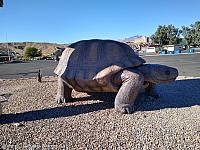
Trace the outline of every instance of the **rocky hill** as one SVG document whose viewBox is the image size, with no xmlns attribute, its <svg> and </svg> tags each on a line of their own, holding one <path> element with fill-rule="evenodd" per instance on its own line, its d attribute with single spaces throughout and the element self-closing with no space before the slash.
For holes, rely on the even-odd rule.
<svg viewBox="0 0 200 150">
<path fill-rule="evenodd" d="M 135 40 L 143 37 L 143 35 L 137 35 L 135 36 L 134 36 L 126 38 L 119 40 L 119 41 L 123 42 L 127 42 L 134 41 Z"/>
<path fill-rule="evenodd" d="M 0 43 L 0 51 L 3 52 L 7 52 L 9 50 L 12 52 L 14 52 L 19 55 L 22 55 L 23 54 L 25 49 L 28 47 L 34 47 L 42 51 L 42 55 L 47 56 L 47 55 L 51 55 L 56 49 L 57 47 L 62 48 L 66 46 L 65 44 L 61 44 L 49 43 L 45 43 L 29 42 L 11 42 L 7 43 Z"/>
</svg>

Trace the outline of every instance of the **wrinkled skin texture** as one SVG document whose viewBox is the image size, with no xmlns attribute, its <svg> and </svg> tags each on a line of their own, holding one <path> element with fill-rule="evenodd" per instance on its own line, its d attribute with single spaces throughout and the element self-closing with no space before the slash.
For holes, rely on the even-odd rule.
<svg viewBox="0 0 200 150">
<path fill-rule="evenodd" d="M 148 82 L 157 84 L 158 83 L 167 83 L 175 80 L 178 75 L 178 70 L 175 68 L 170 67 L 168 66 L 157 64 L 145 64 L 135 68 L 138 72 L 140 72 L 144 75 L 145 81 L 149 81 Z"/>
<path fill-rule="evenodd" d="M 105 88 L 101 88 L 102 92 L 112 92 L 118 91 L 118 92 L 115 99 L 115 110 L 123 114 L 129 114 L 134 112 L 134 103 L 137 96 L 141 89 L 144 87 L 146 88 L 146 94 L 155 98 L 158 98 L 159 95 L 156 93 L 155 89 L 155 85 L 159 83 L 166 83 L 174 81 L 178 75 L 178 70 L 174 68 L 162 65 L 152 64 L 145 64 L 138 67 L 128 68 L 120 71 L 114 74 L 108 78 L 106 79 L 102 79 L 104 80 L 102 85 Z M 58 90 L 56 100 L 57 98 L 58 103 L 62 103 L 67 102 L 71 100 L 71 93 L 73 86 L 77 90 L 76 86 L 78 82 L 70 82 L 71 84 L 70 85 L 65 81 L 59 77 L 58 78 Z M 91 81 L 87 81 L 81 80 L 84 84 L 84 85 L 88 85 Z M 92 84 L 94 84 L 94 82 L 99 82 L 98 80 L 94 80 L 93 79 Z M 98 86 L 101 86 L 101 82 L 94 85 Z M 105 81 L 108 81 L 110 84 L 105 85 Z M 84 91 L 84 89 L 80 89 L 80 85 L 78 91 Z M 89 92 L 97 92 L 94 90 L 90 89 L 91 91 Z M 143 86 L 145 82 L 149 83 L 144 86 Z M 113 90 L 108 90 L 111 89 Z"/>
<path fill-rule="evenodd" d="M 133 112 L 134 112 L 134 102 L 144 82 L 144 78 L 142 74 L 138 72 L 136 72 L 132 69 L 127 69 L 129 70 L 123 70 L 120 74 L 119 72 L 118 79 L 115 79 L 121 81 L 121 86 L 116 96 L 115 101 L 115 110 L 121 113 L 126 114 L 128 113 L 129 114 Z"/>
<path fill-rule="evenodd" d="M 68 102 L 72 100 L 71 94 L 72 92 L 72 88 L 69 87 L 69 86 L 62 78 L 58 77 L 58 86 L 57 93 L 56 97 L 57 103 L 64 103 Z"/>
<path fill-rule="evenodd" d="M 131 47 L 124 43 L 111 40 L 107 40 L 93 39 L 91 40 L 84 40 L 73 43 L 66 48 L 63 52 L 60 58 L 58 65 L 54 71 L 54 73 L 58 75 L 58 90 L 57 94 L 56 99 L 58 103 L 62 103 L 67 102 L 72 100 L 71 95 L 72 88 L 78 91 L 90 93 L 97 92 L 97 93 L 104 92 L 118 92 L 115 99 L 115 108 L 117 112 L 124 113 L 130 113 L 134 112 L 134 102 L 141 88 L 146 88 L 147 95 L 154 97 L 159 97 L 155 90 L 155 84 L 161 83 L 165 83 L 170 82 L 175 80 L 178 75 L 178 71 L 175 69 L 167 66 L 151 64 L 144 64 L 145 60 L 137 55 Z"/>
</svg>

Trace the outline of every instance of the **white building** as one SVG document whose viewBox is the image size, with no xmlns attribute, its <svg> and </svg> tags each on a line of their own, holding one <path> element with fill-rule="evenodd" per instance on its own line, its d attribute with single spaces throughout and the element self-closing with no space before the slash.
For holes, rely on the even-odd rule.
<svg viewBox="0 0 200 150">
<path fill-rule="evenodd" d="M 181 45 L 167 45 L 163 46 L 164 49 L 168 51 L 173 51 L 178 50 L 182 51 L 183 50 L 183 46 Z"/>
<path fill-rule="evenodd" d="M 160 49 L 160 45 L 152 45 L 145 48 L 146 53 L 158 53 Z"/>
</svg>

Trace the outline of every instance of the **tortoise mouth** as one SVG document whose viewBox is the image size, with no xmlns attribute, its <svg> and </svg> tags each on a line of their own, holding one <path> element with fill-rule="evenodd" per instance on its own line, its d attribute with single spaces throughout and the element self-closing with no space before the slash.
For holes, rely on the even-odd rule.
<svg viewBox="0 0 200 150">
<path fill-rule="evenodd" d="M 162 83 L 166 83 L 175 81 L 176 79 L 176 77 L 172 78 L 163 80 L 165 79 L 163 79 L 155 78 L 155 81 Z"/>
</svg>

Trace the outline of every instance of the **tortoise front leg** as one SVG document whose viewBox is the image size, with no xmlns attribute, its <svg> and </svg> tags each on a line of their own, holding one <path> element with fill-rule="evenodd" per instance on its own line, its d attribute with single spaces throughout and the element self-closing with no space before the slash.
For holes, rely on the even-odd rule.
<svg viewBox="0 0 200 150">
<path fill-rule="evenodd" d="M 155 89 L 156 85 L 157 84 L 151 83 L 149 83 L 149 85 L 145 90 L 145 91 L 148 97 L 149 96 L 150 96 L 157 99 L 158 97 L 159 99 L 159 94 L 157 93 Z"/>
<path fill-rule="evenodd" d="M 57 103 L 64 103 L 68 102 L 72 100 L 71 94 L 72 92 L 72 88 L 71 88 L 64 82 L 62 78 L 58 76 L 58 86 L 56 98 Z"/>
<path fill-rule="evenodd" d="M 116 111 L 117 111 L 123 114 L 127 114 L 134 112 L 134 103 L 137 96 L 139 92 L 142 87 L 144 80 L 144 78 L 142 74 L 135 72 L 130 69 L 126 70 L 123 70 L 121 73 L 121 74 L 116 75 L 116 78 L 119 78 L 114 80 L 119 83 L 120 79 L 122 84 L 122 85 L 119 90 L 116 96 L 115 101 L 115 107 Z"/>
</svg>

